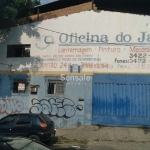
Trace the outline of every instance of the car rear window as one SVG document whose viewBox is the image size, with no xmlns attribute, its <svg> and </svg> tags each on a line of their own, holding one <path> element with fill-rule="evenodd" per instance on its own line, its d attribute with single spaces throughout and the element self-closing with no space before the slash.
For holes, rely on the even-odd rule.
<svg viewBox="0 0 150 150">
<path fill-rule="evenodd" d="M 52 121 L 52 119 L 51 121 L 50 116 L 42 114 L 39 115 L 39 116 L 42 120 L 43 121 L 47 123 L 53 122 Z"/>
<path fill-rule="evenodd" d="M 40 125 L 42 120 L 39 118 L 40 117 L 36 115 L 32 115 L 32 123 L 38 125 L 36 124 Z"/>
</svg>

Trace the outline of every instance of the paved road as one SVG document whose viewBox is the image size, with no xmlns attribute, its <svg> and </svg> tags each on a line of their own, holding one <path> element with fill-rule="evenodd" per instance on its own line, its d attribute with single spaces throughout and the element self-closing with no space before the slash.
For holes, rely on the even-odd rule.
<svg viewBox="0 0 150 150">
<path fill-rule="evenodd" d="M 93 146 L 92 148 L 90 147 L 85 150 L 118 150 L 107 146 Z"/>
<path fill-rule="evenodd" d="M 78 150 L 150 150 L 150 143 L 148 142 L 114 142 L 108 141 L 98 142 L 94 142 L 92 141 L 87 144 L 87 148 L 81 148 Z M 60 146 L 55 147 L 55 143 L 52 147 L 56 150 L 77 150 L 77 147 L 76 149 L 74 148 L 66 148 L 64 147 L 68 147 L 64 144 L 59 147 Z"/>
<path fill-rule="evenodd" d="M 104 146 L 93 146 L 91 149 L 91 147 L 84 149 L 80 148 L 82 149 L 69 148 L 57 148 L 54 150 L 118 150 L 110 147 Z"/>
<path fill-rule="evenodd" d="M 82 149 L 68 148 L 57 148 L 53 150 L 118 150 L 110 147 L 103 147 L 99 146 L 95 146 L 91 148 Z"/>
</svg>

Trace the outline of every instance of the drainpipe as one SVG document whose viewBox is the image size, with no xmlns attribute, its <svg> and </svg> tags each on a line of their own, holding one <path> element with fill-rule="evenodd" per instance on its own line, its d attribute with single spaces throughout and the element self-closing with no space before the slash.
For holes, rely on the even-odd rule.
<svg viewBox="0 0 150 150">
<path fill-rule="evenodd" d="M 94 10 L 94 0 L 92 0 L 92 10 Z"/>
</svg>

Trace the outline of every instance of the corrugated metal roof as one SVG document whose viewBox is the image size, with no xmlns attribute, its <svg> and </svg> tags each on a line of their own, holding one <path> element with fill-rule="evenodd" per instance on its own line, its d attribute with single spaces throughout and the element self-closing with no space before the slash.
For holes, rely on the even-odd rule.
<svg viewBox="0 0 150 150">
<path fill-rule="evenodd" d="M 93 1 L 95 6 L 98 10 L 105 10 L 119 12 L 130 13 L 135 14 L 150 15 L 149 4 L 150 6 L 150 1 L 148 0 L 115 0 L 95 0 Z M 92 0 L 55 0 L 52 2 L 41 5 L 35 6 L 35 9 L 40 7 L 40 13 L 48 12 L 51 11 L 68 7 L 77 5 L 88 2 L 92 2 Z"/>
</svg>

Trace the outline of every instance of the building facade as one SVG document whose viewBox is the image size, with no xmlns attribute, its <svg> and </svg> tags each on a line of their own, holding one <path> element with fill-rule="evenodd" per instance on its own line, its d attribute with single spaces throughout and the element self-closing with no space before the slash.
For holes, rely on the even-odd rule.
<svg viewBox="0 0 150 150">
<path fill-rule="evenodd" d="M 83 125 L 99 124 L 106 125 L 137 126 L 150 126 L 150 103 L 149 99 L 150 91 L 150 80 L 149 76 L 150 62 L 150 29 L 149 31 L 150 20 L 150 16 L 136 15 L 116 12 L 104 11 L 96 11 L 90 10 L 74 13 L 67 16 L 54 17 L 50 19 L 40 21 L 11 28 L 10 30 L 4 30 L 3 37 L 0 44 L 1 53 L 0 58 L 0 115 L 1 118 L 12 113 L 40 113 L 49 114 L 56 124 L 57 128 L 71 128 Z"/>
</svg>

